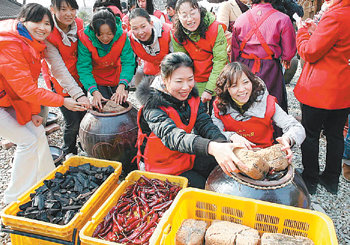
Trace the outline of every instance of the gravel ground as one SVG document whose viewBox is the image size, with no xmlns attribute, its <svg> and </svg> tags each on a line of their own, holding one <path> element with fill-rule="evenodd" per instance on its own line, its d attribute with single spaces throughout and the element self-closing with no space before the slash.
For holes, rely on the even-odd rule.
<svg viewBox="0 0 350 245">
<path fill-rule="evenodd" d="M 337 195 L 333 195 L 327 192 L 323 187 L 319 186 L 315 195 L 311 196 L 312 204 L 312 209 L 325 213 L 333 220 L 337 235 L 339 244 L 344 245 L 350 244 L 350 183 L 345 181 L 343 177 L 340 177 L 340 187 Z M 2 201 L 3 193 L 7 186 L 8 181 L 10 177 L 11 159 L 15 149 L 15 147 L 13 147 L 8 150 L 3 149 L 0 145 L 0 210 L 5 207 Z M 301 70 L 300 66 L 295 76 L 291 83 L 287 86 L 289 109 L 289 113 L 295 116 L 301 116 L 299 102 L 294 98 L 293 89 Z M 48 139 L 50 145 L 62 146 L 62 129 L 49 135 Z M 323 169 L 324 166 L 326 148 L 325 147 L 325 138 L 321 138 L 320 141 L 321 148 L 320 149 L 320 162 Z M 301 154 L 300 149 L 293 149 L 294 153 L 293 164 L 297 167 L 301 167 Z M 8 235 L 0 232 L 0 244 L 11 244 Z M 60 114 L 58 123 L 62 126 L 63 124 L 62 116 L 57 108 L 50 108 L 50 111 Z M 136 103 L 135 98 L 132 92 L 129 98 L 130 98 L 131 102 Z"/>
</svg>

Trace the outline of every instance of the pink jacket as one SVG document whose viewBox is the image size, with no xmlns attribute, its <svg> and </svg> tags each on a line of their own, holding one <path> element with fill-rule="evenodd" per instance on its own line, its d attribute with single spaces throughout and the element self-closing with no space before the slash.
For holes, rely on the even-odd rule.
<svg viewBox="0 0 350 245">
<path fill-rule="evenodd" d="M 273 52 L 275 58 L 281 58 L 288 61 L 292 59 L 296 52 L 295 37 L 295 32 L 289 17 L 281 12 L 276 12 L 271 15 L 261 26 L 259 29 L 268 45 Z M 240 44 L 252 27 L 248 19 L 247 12 L 239 16 L 235 22 L 232 37 L 232 61 L 236 61 L 239 56 Z M 247 43 L 243 51 L 248 54 L 254 54 L 261 58 L 266 57 L 267 55 L 255 34 L 253 35 Z M 267 4 L 254 4 L 251 10 L 251 12 L 256 22 L 267 12 L 274 8 L 269 3 Z"/>
</svg>

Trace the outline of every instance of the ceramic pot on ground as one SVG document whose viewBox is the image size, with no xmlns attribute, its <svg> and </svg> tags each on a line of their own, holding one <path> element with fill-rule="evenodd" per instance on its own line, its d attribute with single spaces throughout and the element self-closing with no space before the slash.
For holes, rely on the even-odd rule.
<svg viewBox="0 0 350 245">
<path fill-rule="evenodd" d="M 136 148 L 135 146 L 137 138 L 137 110 L 127 101 L 123 106 L 123 110 L 116 112 L 111 112 L 105 113 L 92 110 L 88 111 L 82 120 L 80 125 L 79 134 L 80 142 L 83 149 L 88 155 L 95 158 L 118 161 L 122 163 L 124 171 L 128 172 L 134 169 L 136 165 L 131 165 L 131 160 L 136 154 Z"/>
<path fill-rule="evenodd" d="M 300 175 L 295 170 L 290 164 L 284 176 L 277 180 L 264 180 L 262 181 L 254 180 L 241 174 L 235 174 L 231 177 L 225 174 L 222 170 L 220 166 L 218 166 L 212 171 L 207 180 L 205 188 L 206 190 L 243 197 L 249 198 L 281 204 L 297 207 L 306 208 L 310 208 L 311 203 L 309 194 L 305 185 Z"/>
</svg>

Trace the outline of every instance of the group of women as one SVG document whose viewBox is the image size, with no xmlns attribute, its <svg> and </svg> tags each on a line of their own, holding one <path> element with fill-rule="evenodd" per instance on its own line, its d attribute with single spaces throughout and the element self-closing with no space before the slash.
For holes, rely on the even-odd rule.
<svg viewBox="0 0 350 245">
<path fill-rule="evenodd" d="M 120 103 L 127 101 L 129 84 L 133 77 L 136 68 L 135 55 L 142 61 L 144 80 L 137 88 L 137 97 L 143 105 L 138 114 L 139 131 L 137 160 L 139 167 L 149 171 L 187 176 L 191 186 L 203 188 L 207 177 L 218 163 L 226 174 L 245 170 L 245 166 L 233 153 L 234 147 L 253 148 L 270 146 L 276 141 L 282 144 L 290 161 L 292 156 L 290 148 L 293 144 L 300 145 L 305 137 L 304 128 L 291 116 L 287 115 L 283 95 L 285 91 L 280 60 L 286 67 L 295 52 L 292 40 L 294 35 L 288 31 L 291 24 L 289 18 L 271 8 L 271 4 L 266 1 L 253 0 L 253 7 L 236 20 L 232 32 L 236 34 L 232 41 L 232 61 L 241 61 L 228 63 L 226 26 L 216 21 L 214 16 L 199 5 L 196 0 L 178 0 L 175 6 L 176 16 L 172 25 L 165 16 L 154 11 L 152 1 L 137 1 L 138 7 L 127 14 L 129 31 L 123 30 L 120 11 L 113 11 L 107 1 L 98 1 L 90 24 L 85 27 L 76 15 L 78 7 L 76 0 L 52 0 L 51 11 L 38 4 L 28 4 L 23 7 L 18 19 L 1 22 L 0 29 L 0 114 L 1 120 L 0 135 L 17 144 L 10 183 L 4 195 L 5 204 L 15 199 L 54 168 L 39 114 L 40 105 L 60 107 L 66 124 L 64 131 L 64 154 L 77 153 L 76 140 L 80 122 L 86 110 L 92 107 L 101 109 L 103 101 L 110 100 Z M 38 87 L 37 82 L 41 67 L 48 86 L 53 92 Z M 278 30 L 270 34 L 267 27 L 273 23 L 278 23 Z M 273 124 L 284 131 L 275 139 Z M 91 103 L 87 96 L 88 92 L 92 97 Z"/>
</svg>

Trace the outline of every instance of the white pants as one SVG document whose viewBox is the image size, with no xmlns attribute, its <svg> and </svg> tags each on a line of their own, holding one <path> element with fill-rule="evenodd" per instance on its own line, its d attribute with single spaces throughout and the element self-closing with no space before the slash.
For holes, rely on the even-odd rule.
<svg viewBox="0 0 350 245">
<path fill-rule="evenodd" d="M 8 108 L 0 107 L 0 136 L 9 140 L 17 145 L 17 147 L 14 156 L 11 178 L 8 187 L 5 191 L 4 196 L 4 203 L 7 204 L 13 201 L 16 201 L 18 197 L 43 178 L 55 168 L 47 140 L 44 128 L 42 125 L 36 127 L 31 121 L 24 125 L 19 125 L 15 118 L 15 112 L 12 107 Z"/>
</svg>

